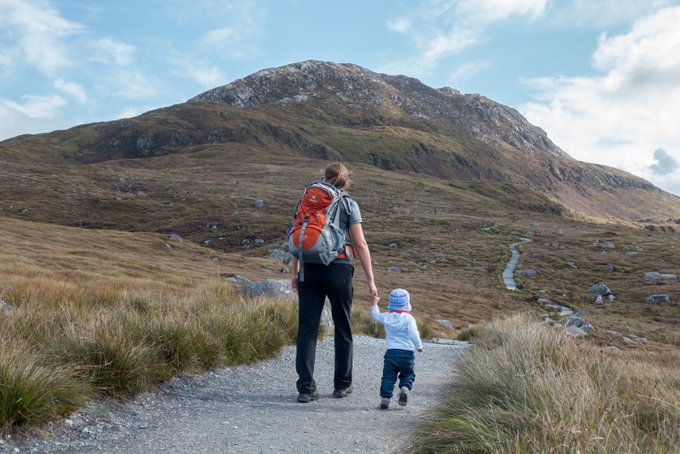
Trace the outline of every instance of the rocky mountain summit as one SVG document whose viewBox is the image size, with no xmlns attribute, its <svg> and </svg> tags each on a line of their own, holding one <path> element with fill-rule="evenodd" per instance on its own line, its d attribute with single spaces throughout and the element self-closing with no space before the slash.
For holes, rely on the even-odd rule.
<svg viewBox="0 0 680 454">
<path fill-rule="evenodd" d="M 549 139 L 545 131 L 531 124 L 517 111 L 478 94 L 462 94 L 457 90 L 448 87 L 434 89 L 411 77 L 380 74 L 356 65 L 316 61 L 305 61 L 271 69 L 265 69 L 226 85 L 212 89 L 193 98 L 188 102 L 221 102 L 238 108 L 254 108 L 260 106 L 288 106 L 292 104 L 310 104 L 325 111 L 331 106 L 336 110 L 358 110 L 395 118 L 410 117 L 420 119 L 429 127 L 438 126 L 442 128 L 453 127 L 484 138 L 490 142 L 502 141 L 514 147 L 531 153 L 541 150 L 563 157 L 570 157 Z"/>
</svg>

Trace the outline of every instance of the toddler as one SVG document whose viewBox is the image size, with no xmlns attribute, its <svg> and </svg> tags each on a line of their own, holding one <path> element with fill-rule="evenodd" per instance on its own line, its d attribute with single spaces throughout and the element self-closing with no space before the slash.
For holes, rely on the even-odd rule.
<svg viewBox="0 0 680 454">
<path fill-rule="evenodd" d="M 423 347 L 414 317 L 410 314 L 411 308 L 409 292 L 398 287 L 389 294 L 388 313 L 380 313 L 378 306 L 378 297 L 373 297 L 371 309 L 372 318 L 385 326 L 387 347 L 384 357 L 384 364 L 380 390 L 381 399 L 380 404 L 380 409 L 388 409 L 397 378 L 399 378 L 399 387 L 398 404 L 402 406 L 407 405 L 408 393 L 412 388 L 415 377 L 415 350 L 422 353 Z"/>
</svg>

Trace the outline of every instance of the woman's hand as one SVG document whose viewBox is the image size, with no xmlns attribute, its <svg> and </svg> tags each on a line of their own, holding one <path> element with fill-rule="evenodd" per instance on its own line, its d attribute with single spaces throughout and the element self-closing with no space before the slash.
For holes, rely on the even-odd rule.
<svg viewBox="0 0 680 454">
<path fill-rule="evenodd" d="M 373 283 L 369 282 L 368 287 L 370 297 L 373 305 L 377 304 L 380 298 L 378 294 L 377 286 Z"/>
</svg>

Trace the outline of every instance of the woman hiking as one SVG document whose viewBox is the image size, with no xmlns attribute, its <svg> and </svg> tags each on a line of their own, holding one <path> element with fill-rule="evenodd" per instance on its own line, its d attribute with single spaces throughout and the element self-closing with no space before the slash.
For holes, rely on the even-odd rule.
<svg viewBox="0 0 680 454">
<path fill-rule="evenodd" d="M 317 339 L 321 316 L 326 297 L 330 300 L 335 331 L 334 338 L 335 355 L 334 386 L 333 397 L 344 398 L 352 392 L 352 382 L 353 342 L 350 323 L 353 291 L 352 281 L 354 270 L 351 260 L 353 254 L 359 257 L 368 282 L 369 300 L 378 296 L 373 274 L 369 249 L 363 234 L 360 210 L 356 202 L 345 192 L 350 182 L 348 169 L 342 163 L 332 163 L 324 169 L 324 182 L 314 182 L 307 186 L 305 193 L 296 210 L 289 240 L 292 254 L 292 287 L 298 294 L 298 327 L 296 359 L 298 402 L 307 403 L 319 398 L 316 383 L 313 377 Z M 312 254 L 306 249 L 312 240 L 317 248 L 319 232 L 327 217 L 331 237 L 335 234 L 337 244 L 332 251 Z M 324 205 L 320 200 L 324 198 L 332 203 Z M 352 240 L 350 245 L 346 238 L 348 231 Z"/>
</svg>

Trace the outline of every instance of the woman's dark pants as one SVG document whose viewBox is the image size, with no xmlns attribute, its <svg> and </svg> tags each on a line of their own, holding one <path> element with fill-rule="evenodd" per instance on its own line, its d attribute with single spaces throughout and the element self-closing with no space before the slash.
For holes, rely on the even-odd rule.
<svg viewBox="0 0 680 454">
<path fill-rule="evenodd" d="M 334 385 L 335 389 L 344 389 L 350 386 L 352 382 L 353 342 L 350 322 L 353 290 L 352 279 L 355 267 L 348 263 L 332 263 L 328 266 L 321 264 L 304 264 L 304 281 L 298 283 L 299 321 L 296 356 L 296 370 L 299 377 L 297 381 L 297 390 L 301 393 L 310 393 L 316 391 L 316 383 L 313 377 L 314 371 L 316 347 L 321 316 L 326 296 L 330 300 L 335 333 L 334 339 L 335 353 L 335 362 Z"/>
<path fill-rule="evenodd" d="M 394 387 L 398 377 L 399 381 L 399 388 L 404 387 L 411 389 L 415 378 L 415 373 L 414 369 L 415 363 L 415 356 L 413 351 L 397 349 L 387 349 L 384 358 L 384 364 L 383 373 L 380 390 L 380 396 L 383 398 L 392 398 Z"/>
</svg>

